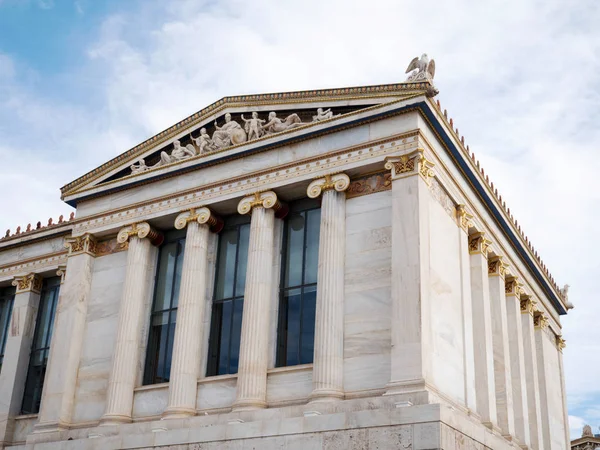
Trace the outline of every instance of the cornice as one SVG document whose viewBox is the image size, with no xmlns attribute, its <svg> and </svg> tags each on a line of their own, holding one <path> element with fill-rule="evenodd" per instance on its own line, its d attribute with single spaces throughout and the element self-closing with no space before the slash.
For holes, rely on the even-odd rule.
<svg viewBox="0 0 600 450">
<path fill-rule="evenodd" d="M 18 275 L 34 272 L 41 272 L 47 269 L 56 268 L 60 265 L 66 264 L 67 260 L 67 250 L 58 252 L 42 255 L 13 263 L 0 266 L 0 280 L 11 278 Z"/>
<path fill-rule="evenodd" d="M 126 161 L 137 158 L 143 153 L 153 147 L 171 139 L 185 128 L 189 128 L 199 125 L 204 121 L 228 108 L 265 105 L 279 105 L 303 103 L 314 101 L 333 101 L 372 98 L 390 97 L 395 94 L 412 93 L 422 95 L 429 91 L 432 85 L 428 82 L 420 82 L 416 83 L 406 83 L 319 90 L 226 97 L 195 113 L 145 141 L 71 182 L 61 188 L 61 196 L 64 197 L 81 185 L 90 183 L 103 174 Z"/>
</svg>

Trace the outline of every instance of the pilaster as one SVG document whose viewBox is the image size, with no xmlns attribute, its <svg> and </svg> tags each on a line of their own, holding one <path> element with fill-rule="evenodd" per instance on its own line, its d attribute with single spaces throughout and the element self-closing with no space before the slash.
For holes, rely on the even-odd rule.
<svg viewBox="0 0 600 450">
<path fill-rule="evenodd" d="M 135 388 L 140 345 L 140 336 L 145 314 L 144 307 L 145 302 L 150 294 L 149 289 L 148 274 L 154 266 L 154 262 L 151 257 L 152 253 L 152 245 L 161 245 L 163 238 L 162 234 L 155 230 L 147 223 L 143 222 L 128 226 L 120 230 L 117 237 L 119 243 L 129 242 L 126 266 L 126 273 L 121 300 L 117 330 L 117 334 L 112 366 L 107 391 L 106 410 L 101 420 L 101 424 L 114 424 L 131 422 L 134 389 Z"/>
<path fill-rule="evenodd" d="M 477 410 L 483 423 L 491 429 L 498 429 L 498 422 L 496 402 L 492 321 L 492 312 L 490 296 L 488 269 L 488 251 L 492 241 L 486 240 L 484 232 L 475 232 L 469 236 L 468 244 L 470 267 L 470 283 L 472 303 L 473 337 L 474 344 L 473 348 L 475 371 L 477 375 L 475 379 Z"/>
<path fill-rule="evenodd" d="M 490 298 L 492 314 L 492 334 L 494 361 L 494 373 L 496 392 L 496 402 L 498 418 L 498 424 L 505 438 L 512 439 L 515 435 L 515 424 L 511 372 L 511 368 L 507 313 L 505 289 L 505 280 L 507 265 L 499 255 L 488 259 L 488 267 Z"/>
<path fill-rule="evenodd" d="M 345 208 L 346 204 L 345 191 L 349 186 L 350 180 L 346 174 L 340 173 L 313 180 L 309 185 L 307 191 L 308 197 L 315 198 L 322 195 L 316 302 L 314 348 L 312 401 L 329 401 L 343 398 L 344 304 L 344 276 L 346 228 L 345 223 L 346 219 Z"/>
<path fill-rule="evenodd" d="M 516 437 L 521 445 L 530 448 L 531 444 L 530 434 L 527 384 L 526 380 L 525 369 L 524 343 L 521 319 L 521 306 L 520 301 L 522 290 L 518 277 L 514 276 L 507 276 L 505 282 L 505 290 L 508 324 L 510 365 L 511 373 L 511 380 L 513 399 L 513 405 Z"/>
<path fill-rule="evenodd" d="M 541 406 L 540 408 L 540 392 L 536 346 L 534 332 L 534 314 L 536 302 L 528 295 L 522 293 L 520 300 L 521 323 L 523 339 L 524 361 L 524 375 L 526 383 L 528 410 L 530 433 L 531 448 L 535 450 L 543 450 L 542 439 Z"/>
<path fill-rule="evenodd" d="M 29 360 L 30 350 L 32 343 L 40 297 L 42 279 L 39 275 L 32 273 L 27 275 L 15 277 L 12 283 L 16 288 L 10 325 L 6 343 L 4 361 L 0 375 L 0 447 L 11 442 L 14 424 L 14 417 L 20 414 Z"/>
<path fill-rule="evenodd" d="M 233 406 L 234 411 L 266 408 L 266 386 L 269 355 L 270 302 L 273 285 L 273 274 L 272 267 L 273 255 L 274 223 L 276 214 L 281 217 L 288 209 L 279 202 L 276 194 L 270 190 L 243 198 L 238 205 L 238 213 L 243 214 L 251 213 L 251 220 L 243 311 L 237 384 L 237 396 Z"/>
<path fill-rule="evenodd" d="M 178 315 L 175 332 L 169 388 L 169 397 L 168 406 L 163 414 L 163 418 L 180 418 L 196 415 L 197 382 L 200 374 L 201 349 L 204 332 L 202 328 L 205 318 L 205 294 L 207 286 L 207 263 L 209 234 L 211 229 L 217 233 L 223 228 L 223 221 L 212 213 L 208 208 L 204 207 L 197 210 L 192 209 L 179 214 L 175 221 L 175 229 L 183 229 L 187 227 L 184 256 L 179 294 Z"/>
<path fill-rule="evenodd" d="M 55 317 L 55 324 L 53 332 L 38 422 L 35 426 L 35 433 L 67 429 L 71 423 L 77 378 L 90 294 L 94 261 L 97 243 L 92 235 L 86 234 L 79 237 L 65 239 L 65 246 L 69 252 L 66 266 L 60 266 L 57 275 L 61 276 L 61 285 Z"/>
</svg>

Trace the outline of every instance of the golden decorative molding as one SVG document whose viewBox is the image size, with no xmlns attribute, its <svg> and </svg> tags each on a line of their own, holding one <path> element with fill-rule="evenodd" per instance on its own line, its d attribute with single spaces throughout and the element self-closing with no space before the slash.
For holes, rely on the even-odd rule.
<svg viewBox="0 0 600 450">
<path fill-rule="evenodd" d="M 66 277 L 67 267 L 66 265 L 60 265 L 57 270 L 56 273 L 56 275 L 61 277 L 61 282 L 59 283 L 63 284 L 65 280 Z"/>
<path fill-rule="evenodd" d="M 468 245 L 470 254 L 481 254 L 487 258 L 490 245 L 493 243 L 485 238 L 485 232 L 477 232 L 469 235 L 469 241 Z"/>
<path fill-rule="evenodd" d="M 65 238 L 65 242 L 64 246 L 68 251 L 68 256 L 72 256 L 84 253 L 86 253 L 92 256 L 96 256 L 97 248 L 97 242 L 95 238 L 90 234 L 85 234 L 78 237 L 71 237 Z"/>
<path fill-rule="evenodd" d="M 346 198 L 348 199 L 384 191 L 391 190 L 391 173 L 387 170 L 386 172 L 378 173 L 357 178 L 351 181 L 346 193 Z"/>
<path fill-rule="evenodd" d="M 186 228 L 189 222 L 195 221 L 201 224 L 206 224 L 213 231 L 217 233 L 222 230 L 224 223 L 221 218 L 213 214 L 209 208 L 205 207 L 202 207 L 198 209 L 192 208 L 179 214 L 176 218 L 174 225 L 176 229 L 180 230 Z"/>
<path fill-rule="evenodd" d="M 460 204 L 456 206 L 456 217 L 458 225 L 468 234 L 469 228 L 473 226 L 472 220 L 474 216 L 468 212 L 464 204 Z"/>
<path fill-rule="evenodd" d="M 100 257 L 128 250 L 128 242 L 119 243 L 116 238 L 117 237 L 101 241 L 98 242 L 96 248 L 96 257 Z"/>
<path fill-rule="evenodd" d="M 40 275 L 33 273 L 27 274 L 29 275 L 15 277 L 11 284 L 16 287 L 16 293 L 26 292 L 30 291 L 38 294 L 41 292 L 42 284 L 42 278 Z"/>
<path fill-rule="evenodd" d="M 268 209 L 272 208 L 274 210 L 276 217 L 282 218 L 288 213 L 288 206 L 279 201 L 275 192 L 271 191 L 267 191 L 265 192 L 257 192 L 250 196 L 245 197 L 239 202 L 237 210 L 239 214 L 244 215 L 252 212 L 253 209 L 257 207 Z"/>
<path fill-rule="evenodd" d="M 562 335 L 556 335 L 556 344 L 559 351 L 562 352 L 565 347 L 566 347 L 566 343 L 565 339 L 563 339 Z"/>
<path fill-rule="evenodd" d="M 506 274 L 506 270 L 509 266 L 503 260 L 501 256 L 496 256 L 488 260 L 488 276 L 499 276 L 504 278 Z"/>
<path fill-rule="evenodd" d="M 418 148 L 417 150 L 405 155 L 390 157 L 386 158 L 385 166 L 384 167 L 392 172 L 392 180 L 403 178 L 415 175 L 420 175 L 429 186 L 430 178 L 435 175 L 431 169 L 434 167 L 434 163 L 426 159 L 423 148 Z"/>
<path fill-rule="evenodd" d="M 534 314 L 534 327 L 542 330 L 547 328 L 548 326 L 548 319 L 545 313 L 541 311 L 535 309 Z"/>
<path fill-rule="evenodd" d="M 520 300 L 523 292 L 522 285 L 518 282 L 518 277 L 514 276 L 507 276 L 505 282 L 505 294 L 508 296 L 514 296 Z"/>
<path fill-rule="evenodd" d="M 325 190 L 335 190 L 339 192 L 344 192 L 350 186 L 350 179 L 345 173 L 339 173 L 335 174 L 328 174 L 324 177 L 313 180 L 309 185 L 307 189 L 307 196 L 310 198 L 318 198 Z"/>
<path fill-rule="evenodd" d="M 531 298 L 532 297 L 526 295 L 522 295 L 520 301 L 520 309 L 522 314 L 530 314 L 533 318 L 536 308 L 537 302 Z"/>
<path fill-rule="evenodd" d="M 120 230 L 117 236 L 117 242 L 124 243 L 129 241 L 130 237 L 135 236 L 141 239 L 148 238 L 153 245 L 158 246 L 163 242 L 164 236 L 158 231 L 153 228 L 146 222 L 139 223 L 135 223 L 131 225 L 125 227 Z"/>
</svg>

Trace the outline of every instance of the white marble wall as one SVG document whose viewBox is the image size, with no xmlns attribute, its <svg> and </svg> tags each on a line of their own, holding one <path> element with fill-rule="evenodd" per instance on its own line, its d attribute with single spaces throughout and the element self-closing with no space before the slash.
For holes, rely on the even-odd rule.
<svg viewBox="0 0 600 450">
<path fill-rule="evenodd" d="M 390 353 L 391 337 L 390 333 L 391 293 L 391 190 L 370 195 L 348 199 L 346 206 L 346 237 L 345 300 L 344 349 L 344 391 L 349 392 L 384 388 L 390 377 Z"/>
</svg>

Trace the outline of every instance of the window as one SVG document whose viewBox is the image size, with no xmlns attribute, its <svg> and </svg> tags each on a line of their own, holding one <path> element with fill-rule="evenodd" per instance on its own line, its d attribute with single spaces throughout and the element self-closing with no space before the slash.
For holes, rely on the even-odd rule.
<svg viewBox="0 0 600 450">
<path fill-rule="evenodd" d="M 311 200 L 304 200 L 291 205 L 290 212 L 286 218 L 284 227 L 282 269 L 280 298 L 278 342 L 276 363 L 278 367 L 309 363 L 313 360 L 315 313 L 317 282 L 320 221 L 320 209 L 317 203 Z"/>
<path fill-rule="evenodd" d="M 179 293 L 185 243 L 185 230 L 176 230 L 165 235 L 165 240 L 159 251 L 159 260 L 155 280 L 154 296 L 152 309 L 143 384 L 146 385 L 169 382 Z"/>
<path fill-rule="evenodd" d="M 232 218 L 227 223 L 219 238 L 215 287 L 212 311 L 207 376 L 237 373 L 242 319 L 243 306 L 250 227 L 246 216 Z"/>
<path fill-rule="evenodd" d="M 3 361 L 6 343 L 11 316 L 15 292 L 15 287 L 8 287 L 6 288 L 0 288 L 0 371 L 1 373 Z"/>
<path fill-rule="evenodd" d="M 49 353 L 54 321 L 55 312 L 58 301 L 61 277 L 48 278 L 43 281 L 34 334 L 31 350 L 29 365 L 25 386 L 22 408 L 22 414 L 35 414 L 39 412 L 43 386 Z"/>
</svg>

